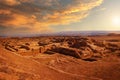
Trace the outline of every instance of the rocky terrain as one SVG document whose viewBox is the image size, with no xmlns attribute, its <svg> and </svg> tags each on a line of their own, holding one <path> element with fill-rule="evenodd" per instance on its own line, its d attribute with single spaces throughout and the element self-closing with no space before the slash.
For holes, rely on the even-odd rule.
<svg viewBox="0 0 120 80">
<path fill-rule="evenodd" d="M 118 35 L 103 35 L 99 36 L 90 36 L 82 37 L 78 36 L 70 37 L 65 36 L 47 37 L 42 37 L 22 38 L 0 38 L 0 80 L 120 80 L 120 36 Z"/>
</svg>

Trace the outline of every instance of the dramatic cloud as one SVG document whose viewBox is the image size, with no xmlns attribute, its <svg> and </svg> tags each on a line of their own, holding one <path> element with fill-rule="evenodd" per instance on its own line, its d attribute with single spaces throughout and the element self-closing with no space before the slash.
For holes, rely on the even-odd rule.
<svg viewBox="0 0 120 80">
<path fill-rule="evenodd" d="M 32 31 L 35 32 L 46 31 L 50 29 L 49 26 L 56 25 L 63 25 L 68 24 L 79 21 L 84 18 L 88 15 L 90 10 L 95 7 L 100 5 L 101 4 L 103 0 L 0 0 L 0 26 L 2 26 L 2 28 L 11 28 L 17 30 L 15 29 L 19 29 L 21 30 L 25 28 L 26 32 Z"/>
</svg>

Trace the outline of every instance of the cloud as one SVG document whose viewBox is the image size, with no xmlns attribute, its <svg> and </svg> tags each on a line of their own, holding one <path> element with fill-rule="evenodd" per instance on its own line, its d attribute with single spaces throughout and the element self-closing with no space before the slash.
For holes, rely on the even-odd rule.
<svg viewBox="0 0 120 80">
<path fill-rule="evenodd" d="M 26 28 L 26 32 L 40 32 L 49 31 L 50 29 L 49 25 L 50 26 L 55 25 L 64 25 L 69 24 L 75 22 L 77 22 L 81 20 L 89 15 L 89 11 L 93 8 L 100 5 L 103 1 L 104 0 L 0 0 L 0 26 L 5 27 L 12 29 L 16 29 L 23 30 L 21 29 Z"/>
<path fill-rule="evenodd" d="M 7 5 L 12 6 L 20 4 L 21 3 L 17 0 L 1 0 L 0 3 Z"/>
</svg>

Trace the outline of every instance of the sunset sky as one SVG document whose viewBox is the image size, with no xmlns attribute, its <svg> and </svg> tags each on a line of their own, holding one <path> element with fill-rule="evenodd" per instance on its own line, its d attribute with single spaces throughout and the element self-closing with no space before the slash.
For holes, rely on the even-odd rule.
<svg viewBox="0 0 120 80">
<path fill-rule="evenodd" d="M 19 35 L 32 34 L 47 33 L 51 32 L 70 31 L 98 31 L 102 30 L 107 31 L 120 31 L 120 0 L 0 0 L 0 35 Z"/>
</svg>

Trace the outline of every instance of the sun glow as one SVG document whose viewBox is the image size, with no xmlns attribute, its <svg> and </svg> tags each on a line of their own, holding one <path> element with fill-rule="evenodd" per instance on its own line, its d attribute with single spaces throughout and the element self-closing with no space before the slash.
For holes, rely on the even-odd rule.
<svg viewBox="0 0 120 80">
<path fill-rule="evenodd" d="M 112 20 L 114 25 L 119 26 L 120 26 L 120 17 L 114 17 L 113 20 Z"/>
</svg>

